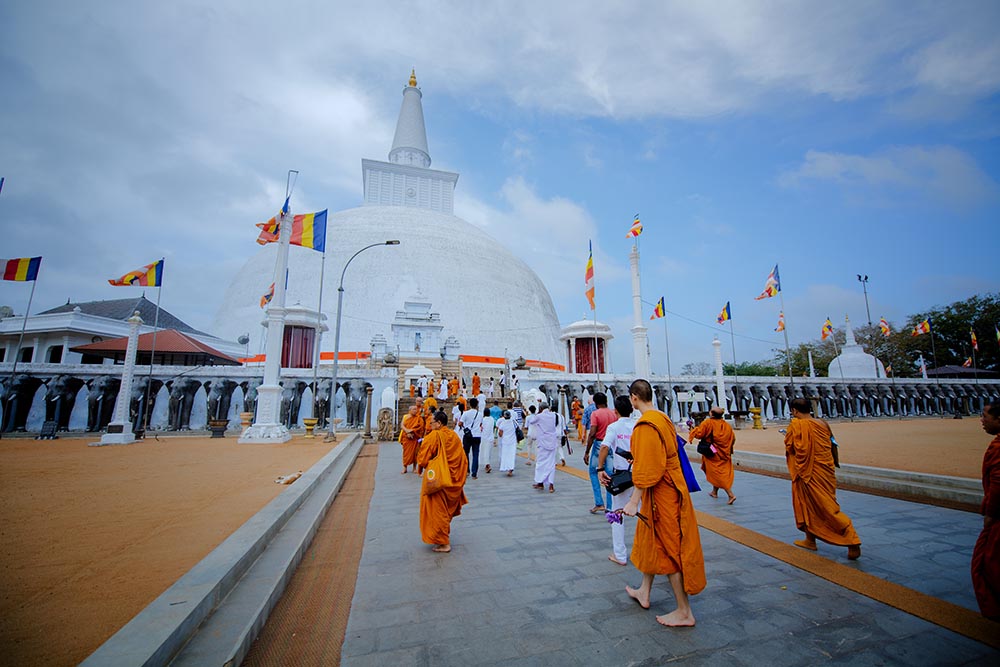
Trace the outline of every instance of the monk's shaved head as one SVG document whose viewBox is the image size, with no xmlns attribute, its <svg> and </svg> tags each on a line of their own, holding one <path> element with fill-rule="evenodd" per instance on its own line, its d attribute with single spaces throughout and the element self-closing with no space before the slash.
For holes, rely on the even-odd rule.
<svg viewBox="0 0 1000 667">
<path fill-rule="evenodd" d="M 637 379 L 630 384 L 629 393 L 644 403 L 648 403 L 652 402 L 653 395 L 652 388 L 649 382 L 643 379 Z"/>
</svg>

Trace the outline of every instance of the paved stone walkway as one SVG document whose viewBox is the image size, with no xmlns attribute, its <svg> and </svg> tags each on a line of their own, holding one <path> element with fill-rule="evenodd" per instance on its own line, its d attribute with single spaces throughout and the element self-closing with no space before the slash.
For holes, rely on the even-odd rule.
<svg viewBox="0 0 1000 667">
<path fill-rule="evenodd" d="M 399 445 L 382 444 L 362 559 L 342 656 L 343 665 L 658 665 L 682 659 L 705 665 L 811 665 L 815 664 L 996 665 L 1000 651 L 853 592 L 707 530 L 701 531 L 709 587 L 691 601 L 699 625 L 691 629 L 665 629 L 653 617 L 673 609 L 666 577 L 656 579 L 651 611 L 643 611 L 623 592 L 626 584 L 636 585 L 641 577 L 634 568 L 610 564 L 610 528 L 603 518 L 586 513 L 592 502 L 589 482 L 564 473 L 557 474 L 555 495 L 530 489 L 532 468 L 519 459 L 515 478 L 483 473 L 465 486 L 470 503 L 452 525 L 452 554 L 435 554 L 421 542 L 418 528 L 419 476 L 399 474 Z M 845 491 L 838 496 L 863 539 L 864 557 L 853 567 L 974 609 L 968 570 L 972 546 L 981 522 L 975 515 Z M 787 481 L 737 472 L 735 506 L 695 493 L 696 508 L 781 541 L 796 539 Z M 820 546 L 820 554 L 846 564 L 846 550 Z M 631 541 L 635 526 L 628 520 L 627 539 Z M 578 451 L 571 466 L 582 468 Z"/>
</svg>

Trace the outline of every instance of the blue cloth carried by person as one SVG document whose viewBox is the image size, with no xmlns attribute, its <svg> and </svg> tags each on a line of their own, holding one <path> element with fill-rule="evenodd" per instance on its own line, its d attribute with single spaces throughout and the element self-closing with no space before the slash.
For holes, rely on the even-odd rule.
<svg viewBox="0 0 1000 667">
<path fill-rule="evenodd" d="M 689 493 L 697 492 L 701 490 L 685 450 L 686 441 L 682 437 L 677 436 L 678 453 L 683 474 L 688 487 Z"/>
</svg>

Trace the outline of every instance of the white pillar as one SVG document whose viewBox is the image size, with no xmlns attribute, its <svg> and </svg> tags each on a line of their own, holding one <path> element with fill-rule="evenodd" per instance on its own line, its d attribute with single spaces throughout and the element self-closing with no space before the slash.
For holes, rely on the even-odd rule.
<svg viewBox="0 0 1000 667">
<path fill-rule="evenodd" d="M 571 338 L 569 342 L 570 348 L 570 363 L 568 367 L 568 373 L 577 373 L 576 362 L 576 338 Z"/>
<path fill-rule="evenodd" d="M 131 444 L 135 439 L 128 413 L 135 366 L 139 327 L 143 322 L 137 310 L 127 321 L 129 325 L 129 332 L 121 384 L 117 397 L 114 415 L 99 443 L 91 443 L 92 446 Z"/>
<path fill-rule="evenodd" d="M 718 405 L 728 412 L 723 371 L 723 365 L 721 351 L 721 343 L 718 337 L 715 336 L 712 343 L 714 350 L 716 385 L 718 397 Z"/>
<path fill-rule="evenodd" d="M 288 430 L 280 421 L 280 402 L 282 387 L 278 384 L 279 380 L 285 310 L 285 285 L 288 262 L 289 244 L 292 229 L 293 215 L 291 211 L 279 215 L 280 225 L 280 234 L 275 265 L 274 282 L 275 286 L 274 295 L 267 308 L 267 325 L 268 331 L 265 351 L 266 355 L 263 382 L 257 389 L 258 395 L 255 421 L 239 438 L 238 443 L 271 443 L 278 444 L 289 441 L 291 437 Z"/>
<path fill-rule="evenodd" d="M 642 313 L 641 291 L 639 269 L 639 255 L 637 244 L 634 244 L 630 256 L 630 262 L 632 278 L 633 319 L 634 323 L 631 329 L 633 340 L 634 368 L 636 377 L 646 379 L 650 377 L 650 364 L 648 351 L 647 328 L 643 326 Z"/>
</svg>

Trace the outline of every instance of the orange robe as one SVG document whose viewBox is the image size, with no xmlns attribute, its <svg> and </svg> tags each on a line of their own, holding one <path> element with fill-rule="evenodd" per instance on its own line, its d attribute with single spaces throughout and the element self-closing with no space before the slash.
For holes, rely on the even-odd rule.
<svg viewBox="0 0 1000 667">
<path fill-rule="evenodd" d="M 409 386 L 409 394 L 410 398 L 413 398 L 415 394 L 415 386 L 412 382 Z"/>
<path fill-rule="evenodd" d="M 981 513 L 992 518 L 993 522 L 989 527 L 983 529 L 975 545 L 972 558 L 971 569 L 973 587 L 982 615 L 995 620 L 1000 619 L 1000 436 L 996 436 L 984 454 L 982 479 L 984 490 L 984 497 L 981 507 Z"/>
<path fill-rule="evenodd" d="M 705 473 L 707 482 L 714 487 L 725 489 L 731 489 L 734 481 L 734 467 L 732 461 L 732 455 L 736 437 L 732 428 L 723 418 L 715 419 L 710 417 L 703 420 L 701 424 L 690 431 L 689 442 L 704 438 L 710 434 L 717 451 L 716 455 L 711 458 L 703 456 L 701 468 Z"/>
<path fill-rule="evenodd" d="M 402 464 L 404 469 L 417 463 L 417 458 L 418 442 L 423 436 L 425 429 L 425 420 L 423 416 L 419 414 L 412 416 L 408 414 L 404 416 L 402 423 L 403 429 L 400 430 L 399 441 L 402 446 Z M 404 429 L 409 429 L 413 431 L 412 435 L 408 435 Z"/>
<path fill-rule="evenodd" d="M 683 573 L 685 591 L 691 595 L 699 593 L 706 585 L 704 564 L 696 516 L 679 461 L 676 432 L 670 420 L 661 412 L 652 410 L 643 414 L 636 424 L 631 437 L 631 451 L 634 458 L 632 473 L 634 486 L 642 494 L 640 511 L 650 523 L 638 519 L 631 559 L 636 568 L 646 574 L 660 574 Z"/>
<path fill-rule="evenodd" d="M 463 489 L 468 473 L 468 461 L 461 441 L 451 428 L 439 428 L 425 435 L 418 457 L 418 464 L 423 471 L 438 454 L 440 449 L 444 448 L 452 480 L 456 486 L 444 489 L 432 495 L 421 494 L 419 515 L 422 540 L 427 544 L 445 545 L 450 544 L 450 523 L 453 518 L 460 515 L 462 506 L 468 502 Z"/>
<path fill-rule="evenodd" d="M 792 418 L 785 437 L 786 459 L 792 482 L 792 501 L 797 528 L 831 544 L 842 546 L 852 546 L 862 544 L 849 517 L 841 511 L 836 498 L 836 477 L 831 442 L 831 430 L 825 421 L 812 418 Z"/>
<path fill-rule="evenodd" d="M 481 384 L 480 377 L 477 375 L 472 376 L 472 395 L 477 398 L 480 392 Z"/>
<path fill-rule="evenodd" d="M 433 380 L 429 380 L 428 385 L 428 390 L 427 396 L 432 398 L 435 394 L 435 384 Z"/>
<path fill-rule="evenodd" d="M 459 382 L 457 379 L 453 379 L 448 382 L 448 393 L 449 397 L 457 396 L 459 393 Z"/>
</svg>

